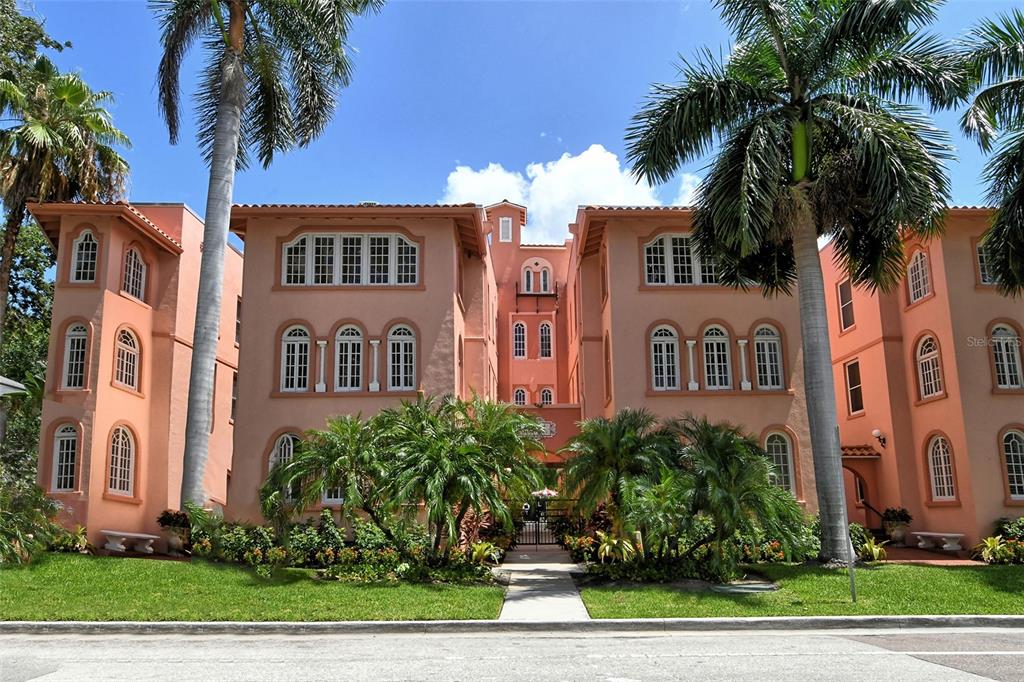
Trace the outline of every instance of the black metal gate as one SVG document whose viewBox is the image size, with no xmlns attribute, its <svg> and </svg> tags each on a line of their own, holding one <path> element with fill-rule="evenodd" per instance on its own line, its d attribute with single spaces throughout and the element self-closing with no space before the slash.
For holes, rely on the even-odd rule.
<svg viewBox="0 0 1024 682">
<path fill-rule="evenodd" d="M 524 505 L 523 512 L 523 524 L 517 535 L 517 544 L 521 546 L 526 545 L 556 545 L 560 542 L 556 532 L 551 526 L 557 526 L 557 520 L 567 517 L 567 510 L 565 505 L 554 499 L 535 498 L 528 505 Z"/>
</svg>

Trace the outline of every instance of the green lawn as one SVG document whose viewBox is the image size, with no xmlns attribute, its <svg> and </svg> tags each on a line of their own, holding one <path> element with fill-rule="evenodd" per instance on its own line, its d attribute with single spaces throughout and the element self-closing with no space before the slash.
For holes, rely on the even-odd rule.
<svg viewBox="0 0 1024 682">
<path fill-rule="evenodd" d="M 48 555 L 24 569 L 0 569 L 0 620 L 191 620 L 198 621 L 229 620 L 272 621 L 492 619 L 498 615 L 503 599 L 503 590 L 498 586 L 399 585 L 361 585 L 311 580 L 309 570 L 287 569 L 270 581 L 262 579 L 246 568 L 202 562 L 184 562 L 56 554 Z"/>
<path fill-rule="evenodd" d="M 730 595 L 709 592 L 689 592 L 668 586 L 651 585 L 627 587 L 605 586 L 583 588 L 582 597 L 592 618 L 730 617 L 759 616 L 989 614 L 1024 614 L 1024 566 L 942 567 L 887 564 L 879 567 L 861 568 L 856 571 L 858 603 L 850 604 L 847 571 L 807 566 L 767 565 L 756 568 L 780 584 L 780 590 L 771 593 Z"/>
</svg>

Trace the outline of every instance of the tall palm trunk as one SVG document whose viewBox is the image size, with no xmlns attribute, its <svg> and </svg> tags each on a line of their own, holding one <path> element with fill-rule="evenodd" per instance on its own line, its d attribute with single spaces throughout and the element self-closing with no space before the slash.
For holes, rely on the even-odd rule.
<svg viewBox="0 0 1024 682">
<path fill-rule="evenodd" d="M 814 218 L 806 193 L 806 183 L 800 183 L 793 187 L 792 194 L 796 210 L 792 233 L 797 272 L 802 344 L 805 394 L 811 439 L 816 487 L 822 531 L 821 559 L 826 560 L 847 560 L 848 531 L 843 518 L 844 491 L 839 442 L 837 438 L 837 414 L 823 276 L 819 256 Z"/>
<path fill-rule="evenodd" d="M 229 224 L 244 95 L 244 76 L 240 49 L 226 50 L 221 66 L 221 88 L 210 171 L 194 335 L 188 400 L 186 434 L 181 493 L 181 501 L 204 505 L 207 499 L 204 483 L 205 468 L 208 457 L 213 383 L 220 323 L 225 254 Z"/>
<path fill-rule="evenodd" d="M 25 201 L 21 201 L 12 207 L 7 216 L 4 232 L 3 246 L 0 250 L 0 347 L 2 347 L 4 335 L 4 330 L 9 307 L 11 272 L 18 238 L 25 213 Z"/>
</svg>

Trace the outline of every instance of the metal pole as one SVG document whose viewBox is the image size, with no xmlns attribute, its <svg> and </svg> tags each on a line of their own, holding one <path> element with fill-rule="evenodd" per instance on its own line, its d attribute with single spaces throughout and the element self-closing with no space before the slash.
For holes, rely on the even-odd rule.
<svg viewBox="0 0 1024 682">
<path fill-rule="evenodd" d="M 855 570 L 854 566 L 856 558 L 852 542 L 852 538 L 850 534 L 848 512 L 846 502 L 845 479 L 845 473 L 842 478 L 843 486 L 843 492 L 841 499 L 842 518 L 847 540 L 846 544 L 847 562 L 850 588 L 851 602 L 856 603 L 856 591 Z M 838 425 L 835 430 L 835 443 L 837 450 L 837 455 L 841 461 L 842 454 L 840 442 L 841 444 Z"/>
</svg>

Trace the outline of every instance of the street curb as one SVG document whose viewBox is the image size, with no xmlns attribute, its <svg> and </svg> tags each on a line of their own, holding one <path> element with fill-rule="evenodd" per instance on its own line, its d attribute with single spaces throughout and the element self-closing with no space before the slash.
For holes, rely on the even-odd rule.
<svg viewBox="0 0 1024 682">
<path fill-rule="evenodd" d="M 1024 628 L 1024 615 L 926 615 L 919 616 L 775 617 L 729 618 L 607 619 L 580 621 L 554 622 L 488 620 L 292 622 L 216 622 L 58 621 L 0 621 L 0 635 L 49 635 L 62 634 L 85 635 L 164 635 L 168 634 L 199 635 L 226 634 L 232 635 L 385 634 L 506 633 L 554 634 L 616 632 L 701 632 L 751 630 L 904 629 L 925 628 Z"/>
</svg>

